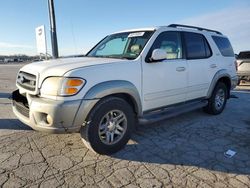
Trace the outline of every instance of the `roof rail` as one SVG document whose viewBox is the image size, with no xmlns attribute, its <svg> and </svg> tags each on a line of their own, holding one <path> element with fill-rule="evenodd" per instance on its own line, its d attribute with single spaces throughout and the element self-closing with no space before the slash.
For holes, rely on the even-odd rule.
<svg viewBox="0 0 250 188">
<path fill-rule="evenodd" d="M 222 35 L 222 33 L 218 31 L 214 30 L 212 30 L 204 28 L 192 26 L 187 25 L 175 24 L 171 24 L 167 26 L 169 27 L 173 27 L 178 28 L 176 27 L 189 28 L 196 29 L 200 31 L 204 31 L 205 29 L 205 31 L 214 32 L 218 34 Z"/>
</svg>

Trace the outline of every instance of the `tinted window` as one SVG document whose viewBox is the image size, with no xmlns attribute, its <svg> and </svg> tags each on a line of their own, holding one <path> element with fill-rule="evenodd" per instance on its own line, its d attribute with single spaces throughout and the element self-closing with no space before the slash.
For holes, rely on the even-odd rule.
<svg viewBox="0 0 250 188">
<path fill-rule="evenodd" d="M 194 59 L 207 58 L 211 56 L 212 54 L 211 50 L 208 43 L 203 35 L 197 33 L 185 32 L 184 35 L 186 46 L 186 53 L 187 59 Z"/>
<path fill-rule="evenodd" d="M 220 51 L 223 56 L 232 57 L 234 57 L 234 54 L 233 49 L 228 39 L 223 37 L 216 36 L 212 36 L 212 37 Z"/>
<path fill-rule="evenodd" d="M 148 56 L 150 57 L 152 55 L 152 51 L 155 49 L 162 49 L 166 51 L 166 59 L 181 59 L 182 57 L 182 50 L 181 37 L 179 32 L 174 32 L 170 31 L 168 32 L 164 32 L 160 34 L 159 35 L 156 39 L 151 48 Z"/>
<path fill-rule="evenodd" d="M 250 51 L 245 51 L 247 52 L 240 52 L 238 56 L 238 59 L 250 59 Z"/>
<path fill-rule="evenodd" d="M 206 52 L 206 57 L 208 57 L 212 56 L 212 52 L 210 47 L 206 39 L 204 37 L 204 41 Z"/>
</svg>

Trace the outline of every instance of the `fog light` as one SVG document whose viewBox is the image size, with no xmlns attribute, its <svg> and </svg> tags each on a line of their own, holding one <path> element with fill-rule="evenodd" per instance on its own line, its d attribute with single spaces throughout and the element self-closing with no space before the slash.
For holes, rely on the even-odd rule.
<svg viewBox="0 0 250 188">
<path fill-rule="evenodd" d="M 46 118 L 46 120 L 48 124 L 52 124 L 53 120 L 51 116 L 49 115 L 47 115 Z"/>
</svg>

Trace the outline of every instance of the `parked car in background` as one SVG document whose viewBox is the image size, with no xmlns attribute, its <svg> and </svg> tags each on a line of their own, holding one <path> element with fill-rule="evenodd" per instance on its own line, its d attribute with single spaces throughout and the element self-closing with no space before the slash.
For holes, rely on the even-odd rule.
<svg viewBox="0 0 250 188">
<path fill-rule="evenodd" d="M 242 53 L 241 51 L 237 57 L 237 68 L 238 70 L 237 69 L 238 81 L 238 85 L 240 84 L 241 80 L 250 81 L 250 51 L 242 51 Z"/>
<path fill-rule="evenodd" d="M 14 62 L 14 59 L 12 58 L 5 58 L 4 61 L 4 63 Z"/>
</svg>

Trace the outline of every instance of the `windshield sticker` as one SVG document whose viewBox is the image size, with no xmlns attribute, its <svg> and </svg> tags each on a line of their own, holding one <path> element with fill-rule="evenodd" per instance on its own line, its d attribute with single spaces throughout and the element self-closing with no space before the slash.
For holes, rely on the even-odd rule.
<svg viewBox="0 0 250 188">
<path fill-rule="evenodd" d="M 133 33 L 130 33 L 128 36 L 129 38 L 134 37 L 138 37 L 143 36 L 145 32 L 137 32 Z"/>
</svg>

